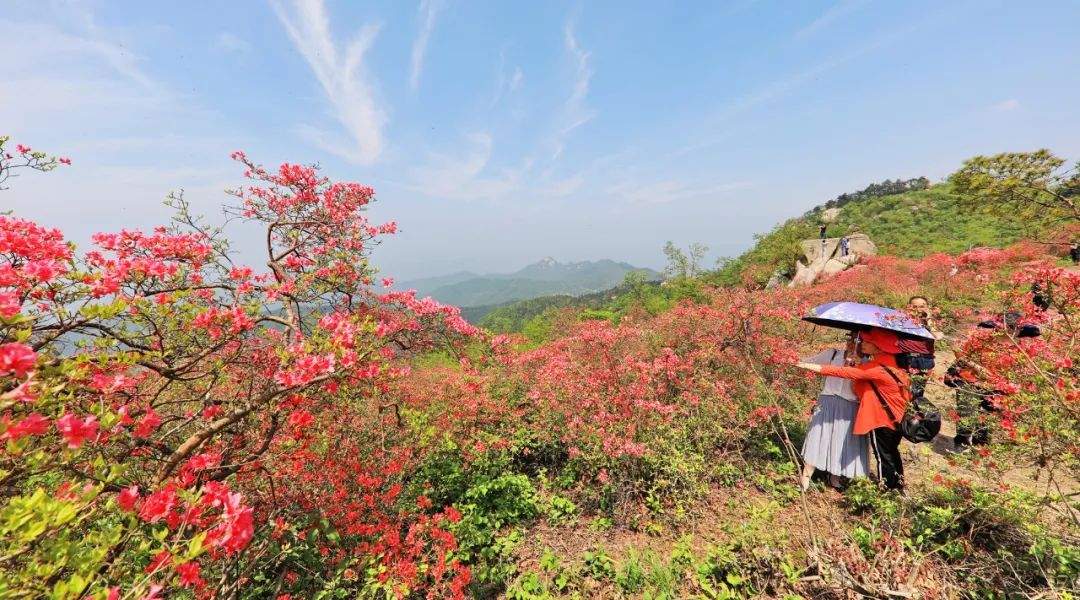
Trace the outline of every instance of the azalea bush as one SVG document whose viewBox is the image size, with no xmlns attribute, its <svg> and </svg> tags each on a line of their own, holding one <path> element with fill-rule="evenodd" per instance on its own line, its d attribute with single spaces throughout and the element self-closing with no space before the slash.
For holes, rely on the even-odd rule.
<svg viewBox="0 0 1080 600">
<path fill-rule="evenodd" d="M 1044 493 L 1061 501 L 1058 507 L 1068 520 L 1080 529 L 1080 515 L 1069 491 L 1080 478 L 1080 370 L 1077 346 L 1080 342 L 1080 274 L 1049 266 L 1023 270 L 1015 274 L 1008 289 L 999 296 L 996 312 L 987 311 L 983 316 L 996 327 L 973 329 L 958 348 L 957 355 L 974 387 L 982 391 L 990 410 L 975 416 L 976 426 L 989 432 L 990 444 L 978 447 L 968 460 L 999 480 L 1010 469 L 1034 469 Z M 1019 337 L 1020 326 L 1038 326 L 1042 334 L 1037 337 Z M 1047 305 L 1045 309 L 1034 304 L 1033 285 Z"/>
<path fill-rule="evenodd" d="M 192 214 L 182 195 L 170 198 L 175 218 L 163 228 L 97 233 L 81 252 L 58 231 L 11 215 L 0 215 L 0 560 L 0 596 L 74 598 L 250 597 L 255 598 L 490 598 L 512 587 L 523 530 L 544 520 L 557 526 L 587 518 L 598 528 L 653 526 L 652 533 L 715 485 L 754 486 L 783 504 L 797 499 L 796 453 L 821 380 L 792 366 L 798 356 L 840 343 L 841 333 L 799 321 L 813 305 L 845 298 L 901 308 L 913 293 L 931 297 L 944 330 L 959 334 L 958 355 L 978 367 L 984 384 L 1004 392 L 995 399 L 994 443 L 961 460 L 1007 485 L 1004 465 L 1037 469 L 1044 487 L 1027 506 L 1046 508 L 1037 529 L 1025 530 L 993 497 L 952 476 L 932 483 L 944 491 L 913 507 L 863 489 L 860 503 L 897 507 L 883 535 L 824 543 L 820 561 L 846 564 L 851 585 L 894 585 L 895 575 L 875 571 L 866 549 L 912 550 L 895 564 L 916 576 L 921 553 L 959 568 L 946 549 L 961 548 L 989 560 L 995 540 L 963 541 L 962 525 L 976 517 L 985 532 L 1008 531 L 1009 562 L 984 579 L 1030 589 L 1070 582 L 1077 517 L 1072 487 L 1078 473 L 1076 332 L 1080 294 L 1076 274 L 1056 269 L 1034 244 L 909 260 L 880 256 L 810 288 L 767 290 L 699 286 L 655 305 L 640 291 L 587 315 L 560 313 L 537 339 L 482 333 L 462 320 L 458 310 L 396 290 L 369 265 L 372 248 L 397 226 L 370 223 L 363 212 L 375 193 L 363 185 L 332 182 L 312 168 L 288 164 L 269 171 L 237 153 L 247 184 L 233 191 L 226 215 L 262 240 L 258 266 L 239 263 L 224 229 Z M 0 153 L 0 184 L 19 169 L 45 171 L 70 162 L 18 146 Z M 1040 339 L 1017 339 L 1010 329 L 968 331 L 973 321 L 1014 310 L 1044 330 Z M 1036 282 L 1051 308 L 1037 311 L 1030 291 Z"/>
<path fill-rule="evenodd" d="M 476 334 L 454 309 L 404 293 L 380 291 L 367 257 L 379 236 L 395 232 L 395 224 L 371 225 L 362 212 L 375 193 L 362 185 L 333 183 L 311 168 L 286 164 L 268 171 L 236 153 L 251 184 L 235 190 L 231 214 L 263 229 L 265 267 L 253 268 L 236 263 L 222 231 L 191 214 L 182 196 L 171 199 L 177 214 L 171 224 L 147 232 L 128 230 L 94 235 L 92 249 L 81 253 L 57 231 L 14 216 L 0 216 L 0 438 L 6 446 L 0 457 L 0 595 L 18 597 L 160 597 L 185 589 L 193 596 L 233 595 L 260 578 L 270 580 L 259 596 L 325 588 L 384 590 L 392 598 L 420 588 L 458 596 L 469 572 L 446 558 L 454 540 L 444 526 L 451 518 L 438 512 L 419 518 L 401 506 L 395 478 L 408 464 L 408 452 L 375 452 L 369 433 L 382 417 L 378 396 L 404 370 L 403 357 Z M 19 147 L 0 164 L 3 178 L 20 166 L 46 170 L 64 161 Z M 303 561 L 304 578 L 289 568 Z"/>
<path fill-rule="evenodd" d="M 841 343 L 841 333 L 798 321 L 814 305 L 844 298 L 902 308 L 913 293 L 935 298 L 941 325 L 960 335 L 1006 298 L 1031 303 L 1026 290 L 1033 278 L 1044 277 L 1049 264 L 1033 246 L 1021 245 L 1006 249 L 976 249 L 958 256 L 937 255 L 919 260 L 881 257 L 810 288 L 774 290 L 704 289 L 701 296 L 652 317 L 647 310 L 627 310 L 617 325 L 605 320 L 565 319 L 551 341 L 538 346 L 507 335 L 473 347 L 465 360 L 433 363 L 398 381 L 390 392 L 400 398 L 425 465 L 417 478 L 428 483 L 441 501 L 457 506 L 488 470 L 528 474 L 617 526 L 634 527 L 701 496 L 711 483 L 753 485 L 785 501 L 793 497 L 795 454 L 821 381 L 790 368 L 796 356 Z M 1050 419 L 1058 429 L 1055 460 L 1065 460 L 1075 430 L 1065 404 L 1046 404 L 1044 413 L 1029 415 L 1033 423 Z M 1025 554 L 994 572 L 995 581 L 1036 587 L 1049 582 Z M 976 560 L 987 560 L 994 544 L 990 540 L 962 564 L 931 557 L 938 568 L 971 568 Z M 911 518 L 898 518 L 889 524 L 898 545 L 910 539 Z M 1049 450 L 1033 437 L 1017 441 L 1016 451 L 1033 455 Z M 1010 545 L 1050 535 L 1041 527 L 1038 534 L 1020 531 Z M 1052 303 L 1063 303 L 1068 288 L 1055 282 Z M 873 572 L 864 583 L 892 581 L 885 573 Z M 1055 341 L 1062 356 L 1069 355 L 1068 337 Z M 914 549 L 904 563 L 910 568 L 921 560 Z M 1065 511 L 1061 496 L 1045 500 Z M 987 526 L 992 531 L 1005 531 L 1005 522 Z M 1021 574 L 1021 581 L 1009 573 L 1009 564 Z M 986 506 L 989 515 L 1000 513 L 995 506 Z M 927 483 L 947 489 L 945 481 Z M 958 516 L 968 510 L 957 504 Z"/>
</svg>

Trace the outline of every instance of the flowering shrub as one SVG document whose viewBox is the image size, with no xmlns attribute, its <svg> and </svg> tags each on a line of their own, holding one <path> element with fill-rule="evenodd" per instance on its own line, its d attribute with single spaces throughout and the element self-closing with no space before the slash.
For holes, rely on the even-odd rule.
<svg viewBox="0 0 1080 600">
<path fill-rule="evenodd" d="M 960 343 L 958 355 L 978 368 L 982 383 L 995 391 L 995 442 L 968 459 L 996 472 L 1005 464 L 1049 470 L 1044 501 L 1077 523 L 1057 474 L 1080 478 L 1075 353 L 1080 277 L 1052 267 L 1032 244 L 911 260 L 880 256 L 811 288 L 771 290 L 699 288 L 668 310 L 623 305 L 579 318 L 563 313 L 538 346 L 510 336 L 483 336 L 453 308 L 387 288 L 367 262 L 374 245 L 397 226 L 370 224 L 363 213 L 375 192 L 360 185 L 331 182 L 313 169 L 289 164 L 268 171 L 236 153 L 250 183 L 234 191 L 230 215 L 262 229 L 266 268 L 236 264 L 223 231 L 192 215 L 181 195 L 171 199 L 177 215 L 168 227 L 96 234 L 91 249 L 80 253 L 60 232 L 13 216 L 0 215 L 0 545 L 0 591 L 24 597 L 158 598 L 167 596 L 455 598 L 496 595 L 512 579 L 515 529 L 563 509 L 606 512 L 607 525 L 630 523 L 645 509 L 655 513 L 701 492 L 711 480 L 739 483 L 752 471 L 791 474 L 791 462 L 762 469 L 761 451 L 791 459 L 820 381 L 791 365 L 832 334 L 798 320 L 813 305 L 844 298 L 901 307 L 914 292 L 932 297 L 946 331 L 964 331 L 971 320 L 1014 309 L 1044 330 L 1041 338 L 1020 340 L 1007 328 L 975 332 Z M 1049 542 L 1033 549 L 1035 585 L 1072 578 L 1076 555 Z M 935 532 L 920 543 L 947 545 L 956 523 L 942 520 L 951 507 L 935 505 L 915 514 Z M 51 168 L 63 161 L 19 147 L 0 162 L 0 182 L 12 168 Z M 900 532 L 842 548 L 843 552 L 902 548 Z M 745 478 L 786 500 L 794 497 L 765 478 Z M 1031 284 L 1038 283 L 1050 309 L 1035 310 Z M 871 568 L 866 556 L 850 554 L 848 571 Z"/>
<path fill-rule="evenodd" d="M 404 371 L 399 358 L 476 332 L 452 309 L 407 294 L 376 291 L 366 257 L 379 236 L 395 232 L 395 224 L 371 225 L 362 212 L 374 193 L 363 185 L 332 183 L 312 169 L 288 164 L 270 172 L 236 154 L 252 184 L 232 192 L 239 202 L 231 213 L 265 228 L 266 271 L 234 264 L 222 232 L 191 215 L 182 196 L 172 199 L 178 214 L 171 225 L 148 232 L 129 230 L 94 235 L 94 249 L 81 254 L 59 232 L 16 217 L 0 215 L 0 437 L 6 446 L 0 457 L 0 588 L 31 597 L 156 597 L 185 587 L 200 597 L 232 592 L 252 581 L 256 567 L 280 574 L 269 590 L 287 594 L 295 582 L 279 554 L 283 539 L 303 539 L 315 530 L 323 532 L 307 570 L 323 585 L 348 563 L 322 540 L 347 535 L 365 570 L 352 586 L 380 585 L 395 592 L 419 588 L 461 590 L 469 572 L 444 560 L 453 543 L 440 514 L 406 521 L 400 514 L 394 480 L 408 456 L 372 454 L 362 437 L 345 457 L 336 445 L 381 418 L 374 397 Z M 51 169 L 51 159 L 19 146 L 18 157 L 4 153 L 3 176 L 16 166 Z"/>
<path fill-rule="evenodd" d="M 977 389 L 983 390 L 991 409 L 976 416 L 994 443 L 979 448 L 970 459 L 975 465 L 987 468 L 997 478 L 1011 468 L 1033 467 L 1045 472 L 1045 492 L 1064 501 L 1061 478 L 1074 482 L 1080 480 L 1080 371 L 1076 349 L 1080 336 L 1080 274 L 1048 266 L 1028 268 L 1015 274 L 1010 288 L 1001 294 L 997 311 L 983 314 L 998 327 L 974 329 L 958 348 L 957 357 L 969 370 L 966 374 Z M 1042 334 L 1037 337 L 1019 337 L 1019 325 L 1038 325 Z M 1032 303 L 1032 285 L 1038 286 L 1040 295 L 1049 304 L 1045 311 Z M 1080 525 L 1080 513 L 1066 501 L 1062 507 L 1074 523 Z M 1005 312 L 1013 312 L 1006 321 Z"/>
</svg>

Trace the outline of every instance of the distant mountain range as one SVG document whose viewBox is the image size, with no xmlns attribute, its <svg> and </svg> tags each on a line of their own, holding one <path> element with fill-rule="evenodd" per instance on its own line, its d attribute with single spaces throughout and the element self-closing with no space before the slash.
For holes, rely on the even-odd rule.
<svg viewBox="0 0 1080 600">
<path fill-rule="evenodd" d="M 416 289 L 418 297 L 430 296 L 442 303 L 465 307 L 492 305 L 518 300 L 558 294 L 581 295 L 609 289 L 622 283 L 627 272 L 643 272 L 648 279 L 658 279 L 662 276 L 656 271 L 606 259 L 595 261 L 561 263 L 549 257 L 509 274 L 490 274 L 480 275 L 466 271 L 446 275 L 401 282 L 393 287 L 400 289 Z"/>
</svg>

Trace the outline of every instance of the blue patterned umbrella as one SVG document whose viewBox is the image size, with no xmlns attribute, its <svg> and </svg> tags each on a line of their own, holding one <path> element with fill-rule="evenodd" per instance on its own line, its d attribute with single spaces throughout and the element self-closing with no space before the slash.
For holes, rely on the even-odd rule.
<svg viewBox="0 0 1080 600">
<path fill-rule="evenodd" d="M 906 336 L 934 340 L 933 334 L 909 317 L 906 313 L 889 308 L 852 302 L 831 302 L 813 308 L 810 315 L 803 318 L 803 320 L 819 325 L 849 330 L 857 330 L 873 327 L 889 330 Z"/>
</svg>

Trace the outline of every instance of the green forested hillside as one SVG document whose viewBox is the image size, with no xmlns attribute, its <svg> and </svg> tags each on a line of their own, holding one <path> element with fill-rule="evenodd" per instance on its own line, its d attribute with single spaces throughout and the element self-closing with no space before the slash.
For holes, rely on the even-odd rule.
<svg viewBox="0 0 1080 600">
<path fill-rule="evenodd" d="M 958 197 L 951 192 L 950 186 L 943 184 L 926 190 L 876 198 L 848 205 L 841 209 L 836 228 L 843 232 L 854 225 L 872 238 L 883 253 L 916 259 L 929 254 L 941 252 L 953 254 L 965 251 L 974 246 L 1004 246 L 1020 239 L 1021 234 L 993 215 L 973 212 L 960 206 Z"/>
<path fill-rule="evenodd" d="M 639 309 L 651 314 L 657 314 L 672 307 L 678 300 L 701 297 L 702 291 L 700 281 L 684 278 L 670 280 L 663 283 L 645 280 L 640 274 L 630 274 L 622 285 L 602 292 L 575 297 L 563 295 L 549 296 L 514 302 L 495 307 L 479 307 L 471 309 L 463 309 L 463 317 L 490 331 L 498 333 L 522 333 L 535 341 L 542 341 L 550 338 L 560 319 L 568 315 L 578 319 L 603 319 L 616 322 L 631 310 Z M 470 312 L 484 309 L 484 313 Z"/>
<path fill-rule="evenodd" d="M 974 246 L 1000 246 L 1019 240 L 1022 234 L 994 215 L 974 212 L 964 208 L 948 184 L 939 184 L 927 189 L 883 196 L 861 198 L 843 205 L 836 221 L 829 226 L 828 236 L 835 237 L 857 232 L 865 233 L 873 240 L 882 253 L 915 258 L 939 252 L 952 253 L 963 252 Z M 798 242 L 816 237 L 825 208 L 819 206 L 801 217 L 785 221 L 767 234 L 756 236 L 756 245 L 739 257 L 728 261 L 707 279 L 722 285 L 741 284 L 746 277 L 763 284 L 776 271 L 793 274 L 795 261 L 803 256 Z"/>
</svg>

